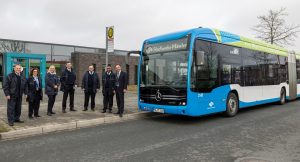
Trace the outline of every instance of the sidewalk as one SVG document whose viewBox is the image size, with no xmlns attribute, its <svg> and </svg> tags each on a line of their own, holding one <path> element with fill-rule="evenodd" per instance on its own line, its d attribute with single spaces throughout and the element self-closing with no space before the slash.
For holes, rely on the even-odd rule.
<svg viewBox="0 0 300 162">
<path fill-rule="evenodd" d="M 7 126 L 7 114 L 6 101 L 3 92 L 1 92 L 0 99 L 0 125 L 2 125 L 9 130 L 7 131 L 9 132 L 1 133 L 1 140 L 7 139 L 24 137 L 32 135 L 40 134 L 68 129 L 74 129 L 78 128 L 87 127 L 100 124 L 109 123 L 127 120 L 135 118 L 139 116 L 137 105 L 137 93 L 128 91 L 125 95 L 125 110 L 123 118 L 121 118 L 117 115 L 113 114 L 109 113 L 101 113 L 103 107 L 102 101 L 103 97 L 101 92 L 98 92 L 95 100 L 96 104 L 95 111 L 91 111 L 90 106 L 88 111 L 83 112 L 84 95 L 83 91 L 78 87 L 75 92 L 74 107 L 77 111 L 75 112 L 70 112 L 67 103 L 67 113 L 63 114 L 62 111 L 62 92 L 59 93 L 56 99 L 55 105 L 53 109 L 56 114 L 50 117 L 46 115 L 47 109 L 47 105 L 48 97 L 44 95 L 44 99 L 41 103 L 39 114 L 43 117 L 32 119 L 31 121 L 28 117 L 28 105 L 25 101 L 25 99 L 23 99 L 21 120 L 26 121 L 23 123 L 15 123 L 14 127 Z M 113 113 L 117 111 L 115 96 L 114 97 Z"/>
</svg>

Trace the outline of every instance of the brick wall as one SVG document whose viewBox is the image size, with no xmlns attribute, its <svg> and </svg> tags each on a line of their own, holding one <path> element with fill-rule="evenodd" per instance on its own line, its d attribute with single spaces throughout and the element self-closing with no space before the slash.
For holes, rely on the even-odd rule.
<svg viewBox="0 0 300 162">
<path fill-rule="evenodd" d="M 88 69 L 88 65 L 95 64 L 96 68 L 95 70 L 98 74 L 101 79 L 102 75 L 102 69 L 105 64 L 105 53 L 98 53 L 100 54 L 90 53 L 75 52 L 71 54 L 71 60 L 72 64 L 77 76 L 77 82 L 78 86 L 82 86 L 81 85 L 82 78 L 84 74 Z M 129 72 L 129 84 L 132 85 L 136 84 L 137 74 L 137 68 L 139 60 L 139 57 L 134 56 L 130 56 L 128 59 Z M 114 55 L 110 54 L 109 57 L 108 63 L 111 64 L 113 72 L 115 72 L 115 65 L 119 63 L 122 67 L 122 71 L 123 71 L 127 72 L 126 67 L 126 56 L 118 55 Z"/>
</svg>

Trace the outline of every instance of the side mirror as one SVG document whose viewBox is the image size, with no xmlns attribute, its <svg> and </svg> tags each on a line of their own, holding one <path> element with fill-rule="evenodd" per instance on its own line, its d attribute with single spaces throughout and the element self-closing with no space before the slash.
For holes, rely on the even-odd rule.
<svg viewBox="0 0 300 162">
<path fill-rule="evenodd" d="M 203 51 L 195 51 L 195 60 L 196 66 L 204 65 L 205 61 L 205 52 Z"/>
</svg>

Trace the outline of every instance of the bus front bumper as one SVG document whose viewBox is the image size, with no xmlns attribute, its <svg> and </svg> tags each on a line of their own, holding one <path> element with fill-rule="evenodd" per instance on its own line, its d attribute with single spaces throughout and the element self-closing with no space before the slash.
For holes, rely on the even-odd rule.
<svg viewBox="0 0 300 162">
<path fill-rule="evenodd" d="M 169 114 L 184 115 L 188 115 L 186 110 L 187 106 L 172 106 L 162 105 L 158 105 L 143 103 L 139 103 L 139 110 L 141 111 L 145 111 L 158 113 Z"/>
</svg>

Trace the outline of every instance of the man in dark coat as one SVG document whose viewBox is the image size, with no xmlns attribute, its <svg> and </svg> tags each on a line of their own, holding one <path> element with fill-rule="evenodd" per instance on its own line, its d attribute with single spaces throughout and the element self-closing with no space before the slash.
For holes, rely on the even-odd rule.
<svg viewBox="0 0 300 162">
<path fill-rule="evenodd" d="M 105 113 L 107 109 L 109 109 L 109 113 L 113 112 L 112 111 L 113 101 L 113 96 L 115 92 L 114 87 L 115 89 L 115 75 L 111 70 L 111 66 L 109 63 L 106 68 L 106 72 L 102 75 L 102 92 L 104 97 L 103 98 L 103 109 L 102 113 Z"/>
<path fill-rule="evenodd" d="M 77 111 L 74 108 L 74 95 L 75 87 L 76 75 L 73 70 L 72 68 L 72 64 L 67 62 L 65 71 L 62 72 L 62 75 L 60 79 L 61 85 L 61 91 L 63 91 L 62 111 L 64 113 L 66 113 L 66 102 L 69 94 L 70 96 L 70 111 Z"/>
<path fill-rule="evenodd" d="M 121 68 L 122 67 L 118 64 L 115 66 L 116 70 L 116 81 L 115 85 L 116 97 L 118 109 L 117 115 L 118 113 L 120 117 L 122 117 L 124 112 L 124 93 L 126 93 L 127 89 L 128 80 L 127 75 L 127 73 L 122 71 Z"/>
<path fill-rule="evenodd" d="M 81 88 L 83 89 L 85 94 L 84 109 L 83 111 L 87 111 L 88 107 L 89 99 L 91 96 L 91 110 L 94 111 L 95 107 L 95 97 L 98 89 L 100 89 L 100 83 L 98 75 L 94 70 L 94 66 L 92 65 L 90 65 L 89 68 L 89 70 L 85 72 L 85 73 L 82 80 L 82 84 Z"/>
<path fill-rule="evenodd" d="M 21 66 L 19 65 L 15 65 L 14 67 L 14 71 L 7 76 L 4 82 L 3 90 L 7 100 L 7 111 L 8 125 L 13 126 L 15 121 L 16 122 L 22 123 L 25 122 L 20 120 L 21 111 L 22 97 L 23 94 L 27 95 L 26 79 L 25 77 L 21 75 Z"/>
</svg>

